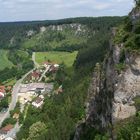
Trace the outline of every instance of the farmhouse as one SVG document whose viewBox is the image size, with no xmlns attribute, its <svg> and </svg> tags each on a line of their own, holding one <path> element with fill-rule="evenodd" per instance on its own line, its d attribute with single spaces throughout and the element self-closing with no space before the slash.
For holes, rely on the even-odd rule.
<svg viewBox="0 0 140 140">
<path fill-rule="evenodd" d="M 31 75 L 32 76 L 32 80 L 38 80 L 40 78 L 41 74 L 38 72 L 34 71 Z"/>
<path fill-rule="evenodd" d="M 6 126 L 2 128 L 1 127 L 0 134 L 4 134 L 3 135 L 8 133 L 11 129 L 13 129 L 14 126 L 10 124 Z"/>
<path fill-rule="evenodd" d="M 3 98 L 5 95 L 5 86 L 0 86 L 0 98 Z"/>
<path fill-rule="evenodd" d="M 44 99 L 44 96 L 40 95 L 40 96 L 36 98 L 34 102 L 32 102 L 32 105 L 37 108 L 41 107 L 44 102 L 43 103 Z"/>
</svg>

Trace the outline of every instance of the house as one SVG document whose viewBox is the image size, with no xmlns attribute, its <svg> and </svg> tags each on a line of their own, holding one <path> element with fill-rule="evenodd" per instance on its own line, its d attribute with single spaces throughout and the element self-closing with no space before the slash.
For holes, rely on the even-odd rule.
<svg viewBox="0 0 140 140">
<path fill-rule="evenodd" d="M 43 65 L 45 67 L 51 66 L 52 64 L 53 63 L 46 61 L 48 62 L 44 62 Z"/>
<path fill-rule="evenodd" d="M 56 73 L 59 67 L 59 65 L 58 67 L 55 63 L 55 65 L 51 65 L 50 70 L 49 68 L 49 72 Z"/>
<path fill-rule="evenodd" d="M 46 87 L 45 83 L 32 83 L 28 84 L 22 84 L 19 91 L 19 94 L 25 93 L 29 94 L 27 93 L 35 95 L 39 92 L 42 93 L 45 91 Z"/>
<path fill-rule="evenodd" d="M 5 93 L 5 86 L 0 86 L 0 92 Z"/>
<path fill-rule="evenodd" d="M 5 86 L 0 86 L 0 98 L 3 98 L 5 95 L 6 90 L 5 92 Z"/>
<path fill-rule="evenodd" d="M 6 95 L 4 93 L 0 92 L 0 98 L 2 98 Z"/>
<path fill-rule="evenodd" d="M 0 134 L 4 134 L 3 135 L 8 133 L 11 129 L 13 129 L 14 126 L 10 124 L 8 124 L 8 125 L 0 129 Z"/>
<path fill-rule="evenodd" d="M 40 78 L 41 74 L 39 72 L 35 71 L 31 74 L 32 80 L 38 80 Z"/>
<path fill-rule="evenodd" d="M 44 101 L 44 97 L 42 96 L 40 96 L 36 98 L 34 102 L 32 102 L 32 105 L 37 108 L 41 107 L 43 105 Z"/>
</svg>

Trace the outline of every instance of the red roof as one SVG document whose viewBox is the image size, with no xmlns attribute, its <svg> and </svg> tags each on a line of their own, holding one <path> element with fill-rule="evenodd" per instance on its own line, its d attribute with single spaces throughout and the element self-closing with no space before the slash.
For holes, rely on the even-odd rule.
<svg viewBox="0 0 140 140">
<path fill-rule="evenodd" d="M 10 131 L 13 127 L 14 126 L 10 124 L 6 126 L 1 129 L 2 132 L 6 132 Z"/>
<path fill-rule="evenodd" d="M 0 92 L 5 93 L 5 86 L 0 86 Z"/>
<path fill-rule="evenodd" d="M 32 76 L 36 78 L 40 77 L 40 73 L 36 72 L 34 72 L 33 71 Z"/>
</svg>

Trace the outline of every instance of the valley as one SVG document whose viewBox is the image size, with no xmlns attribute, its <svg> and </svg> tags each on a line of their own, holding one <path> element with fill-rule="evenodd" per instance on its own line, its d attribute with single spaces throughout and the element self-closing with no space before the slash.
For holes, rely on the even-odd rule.
<svg viewBox="0 0 140 140">
<path fill-rule="evenodd" d="M 0 11 L 0 140 L 140 140 L 140 0 L 99 0 L 41 0 L 37 1 L 27 0 L 0 0 L 1 7 Z M 43 19 L 56 19 L 54 20 L 41 20 Z"/>
</svg>

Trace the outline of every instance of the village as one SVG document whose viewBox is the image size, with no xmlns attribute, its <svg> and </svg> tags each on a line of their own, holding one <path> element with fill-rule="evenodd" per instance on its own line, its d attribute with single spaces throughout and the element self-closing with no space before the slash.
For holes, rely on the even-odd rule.
<svg viewBox="0 0 140 140">
<path fill-rule="evenodd" d="M 19 124 L 20 113 L 22 115 L 25 109 L 26 111 L 29 105 L 39 110 L 42 106 L 46 97 L 49 97 L 54 94 L 58 94 L 63 92 L 61 84 L 57 89 L 54 88 L 54 84 L 55 76 L 60 66 L 61 65 L 57 64 L 56 64 L 49 61 L 46 62 L 45 62 L 41 65 L 37 67 L 36 67 L 27 74 L 16 87 L 16 85 L 6 86 L 2 85 L 1 87 L 0 85 L 0 121 L 4 116 L 5 118 L 6 119 L 2 122 L 0 132 L 0 140 L 14 140 L 16 137 L 16 132 L 18 132 L 22 124 Z M 12 105 L 12 101 L 16 102 L 16 106 L 11 108 L 10 108 Z M 14 97 L 16 94 L 17 98 L 18 99 L 13 99 Z M 12 96 L 13 92 L 15 95 L 13 95 Z M 14 88 L 16 88 L 15 92 Z"/>
</svg>

